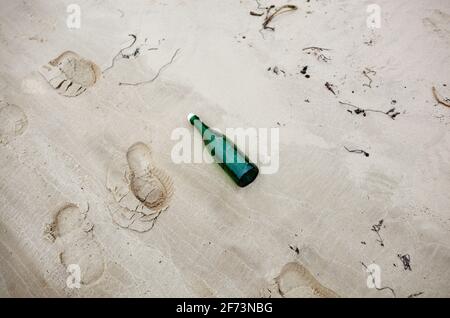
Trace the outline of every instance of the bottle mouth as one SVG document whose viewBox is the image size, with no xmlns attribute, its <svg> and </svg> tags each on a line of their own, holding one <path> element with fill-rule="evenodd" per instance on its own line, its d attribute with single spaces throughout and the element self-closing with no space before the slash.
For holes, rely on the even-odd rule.
<svg viewBox="0 0 450 318">
<path fill-rule="evenodd" d="M 259 169 L 254 165 L 252 163 L 252 168 L 250 169 L 244 174 L 240 177 L 238 182 L 238 186 L 243 187 L 245 187 L 251 183 L 255 180 L 259 173 Z"/>
<path fill-rule="evenodd" d="M 195 124 L 194 123 L 195 120 L 199 120 L 199 117 L 196 115 L 192 113 L 189 113 L 187 117 L 187 119 L 191 124 Z"/>
</svg>

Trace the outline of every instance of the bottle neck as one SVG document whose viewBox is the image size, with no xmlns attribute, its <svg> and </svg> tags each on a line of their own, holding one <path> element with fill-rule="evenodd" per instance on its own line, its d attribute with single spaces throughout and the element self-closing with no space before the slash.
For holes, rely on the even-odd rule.
<svg viewBox="0 0 450 318">
<path fill-rule="evenodd" d="M 206 131 L 209 130 L 209 126 L 202 122 L 199 117 L 195 115 L 190 120 L 191 124 L 201 133 L 202 137 Z"/>
</svg>

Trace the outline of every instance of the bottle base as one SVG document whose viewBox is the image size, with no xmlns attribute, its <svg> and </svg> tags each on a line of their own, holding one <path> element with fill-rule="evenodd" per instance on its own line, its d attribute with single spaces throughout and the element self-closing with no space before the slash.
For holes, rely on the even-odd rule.
<svg viewBox="0 0 450 318">
<path fill-rule="evenodd" d="M 245 187 L 251 183 L 255 180 L 259 173 L 259 169 L 255 166 L 252 167 L 252 168 L 239 178 L 238 182 L 237 183 L 239 187 Z"/>
</svg>

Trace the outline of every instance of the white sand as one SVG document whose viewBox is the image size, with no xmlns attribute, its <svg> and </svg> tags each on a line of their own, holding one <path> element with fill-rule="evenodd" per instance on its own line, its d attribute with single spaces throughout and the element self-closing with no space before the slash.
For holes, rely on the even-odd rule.
<svg viewBox="0 0 450 318">
<path fill-rule="evenodd" d="M 249 15 L 250 10 L 256 11 L 256 1 L 75 1 L 81 8 L 81 29 L 68 29 L 66 7 L 74 1 L 26 1 L 0 0 L 0 128 L 3 143 L 0 147 L 0 296 L 137 296 L 141 297 L 188 296 L 279 296 L 320 296 L 393 297 L 391 290 L 368 289 L 365 265 L 376 263 L 381 271 L 381 287 L 390 286 L 398 298 L 421 292 L 420 297 L 450 297 L 450 109 L 436 103 L 431 90 L 434 85 L 443 96 L 450 96 L 450 1 L 381 0 L 381 29 L 370 30 L 366 25 L 368 1 L 346 0 L 290 1 L 299 6 L 299 11 L 286 13 L 273 20 L 274 31 L 259 32 L 263 18 Z M 192 111 L 214 127 L 280 127 L 280 168 L 277 174 L 260 176 L 244 190 L 235 186 L 215 164 L 173 164 L 170 154 L 175 142 L 169 138 L 176 127 L 192 128 L 185 118 Z M 152 165 L 171 176 L 175 191 L 154 226 L 142 234 L 113 222 L 111 210 L 122 208 L 107 187 L 107 173 L 112 163 L 126 164 L 127 148 L 139 141 L 150 147 Z M 77 97 L 60 96 L 39 73 L 39 68 L 68 49 L 106 69 L 119 50 L 131 43 L 130 33 L 138 35 L 135 46 L 124 53 L 130 54 L 148 38 L 137 58 L 119 59 L 97 82 Z M 66 287 L 66 265 L 77 262 L 83 268 L 81 289 Z M 394 121 L 382 113 L 350 114 L 340 101 L 385 112 L 394 106 L 400 113 Z M 328 48 L 325 54 L 333 59 L 327 63 L 301 51 L 310 45 Z M 176 57 L 153 82 L 138 86 L 121 86 L 117 83 L 151 80 L 178 48 Z M 375 71 L 371 88 L 362 85 L 369 81 L 362 73 L 367 68 Z M 397 254 L 410 256 L 411 271 L 405 269 Z M 365 149 L 370 157 L 347 152 L 344 147 Z M 371 227 L 384 219 L 380 233 L 384 247 Z M 337 97 L 325 88 L 326 81 L 335 85 Z M 262 5 L 285 5 L 285 1 L 260 1 Z M 266 69 L 276 66 L 286 72 L 277 75 Z M 298 72 L 307 64 L 309 80 Z M 57 220 L 57 233 L 48 225 Z"/>
</svg>

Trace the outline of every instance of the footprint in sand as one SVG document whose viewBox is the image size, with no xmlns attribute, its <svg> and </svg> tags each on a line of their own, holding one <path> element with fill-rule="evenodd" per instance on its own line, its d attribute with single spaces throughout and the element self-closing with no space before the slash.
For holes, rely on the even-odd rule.
<svg viewBox="0 0 450 318">
<path fill-rule="evenodd" d="M 12 140 L 16 137 L 24 133 L 28 125 L 28 121 L 27 117 L 21 108 L 18 106 L 7 103 L 3 101 L 0 101 L 0 144 L 6 144 Z"/>
<path fill-rule="evenodd" d="M 450 14 L 444 12 L 440 10 L 434 9 L 431 15 L 427 17 L 422 20 L 424 26 L 440 37 L 445 41 L 449 41 L 450 31 Z"/>
<path fill-rule="evenodd" d="M 56 89 L 59 94 L 64 96 L 73 97 L 80 95 L 88 88 L 94 85 L 101 75 L 101 71 L 96 64 L 88 60 L 84 59 L 74 52 L 66 51 L 47 64 L 41 67 L 39 71 L 49 83 L 52 87 Z"/>
<path fill-rule="evenodd" d="M 81 272 L 81 284 L 88 285 L 97 281 L 103 276 L 105 265 L 102 250 L 93 236 L 93 225 L 86 219 L 87 209 L 83 213 L 79 207 L 73 204 L 67 204 L 57 212 L 53 223 L 46 225 L 44 233 L 46 238 L 62 247 L 62 251 L 59 255 L 61 264 L 66 268 L 71 264 L 75 264 L 79 265 Z"/>
<path fill-rule="evenodd" d="M 297 262 L 290 262 L 285 265 L 278 276 L 274 279 L 274 283 L 271 289 L 269 289 L 271 295 L 274 293 L 282 297 L 299 297 L 322 298 L 334 298 L 339 297 L 335 292 L 325 287 L 312 275 L 306 267 Z"/>
<path fill-rule="evenodd" d="M 108 170 L 106 186 L 113 196 L 115 201 L 110 205 L 110 209 L 114 222 L 120 226 L 126 228 L 139 232 L 144 232 L 152 229 L 160 213 L 168 208 L 168 204 L 173 193 L 173 184 L 170 177 L 163 171 L 157 168 L 152 165 L 150 148 L 142 142 L 137 142 L 128 149 L 126 156 L 119 156 L 113 160 Z"/>
</svg>

